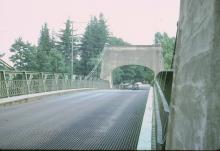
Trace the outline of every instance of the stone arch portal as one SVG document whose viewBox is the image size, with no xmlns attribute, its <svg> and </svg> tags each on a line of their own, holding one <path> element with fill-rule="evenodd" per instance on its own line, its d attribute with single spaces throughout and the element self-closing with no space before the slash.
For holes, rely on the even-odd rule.
<svg viewBox="0 0 220 151">
<path fill-rule="evenodd" d="M 103 51 L 104 51 L 102 60 L 101 73 L 100 77 L 104 80 L 108 80 L 110 83 L 111 88 L 113 84 L 112 77 L 112 73 L 115 68 L 126 65 L 139 65 L 144 66 L 149 68 L 153 71 L 155 75 L 164 69 L 164 66 L 162 56 L 162 49 L 160 46 L 152 45 L 133 45 L 129 46 L 109 46 L 105 47 Z"/>
</svg>

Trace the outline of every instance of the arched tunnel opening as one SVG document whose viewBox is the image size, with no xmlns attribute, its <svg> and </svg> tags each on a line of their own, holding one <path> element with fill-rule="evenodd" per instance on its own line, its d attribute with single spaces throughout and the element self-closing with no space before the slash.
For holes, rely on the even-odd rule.
<svg viewBox="0 0 220 151">
<path fill-rule="evenodd" d="M 139 89 L 138 85 L 150 85 L 154 79 L 154 71 L 149 68 L 145 66 L 139 65 L 125 65 L 115 68 L 112 72 L 112 76 L 113 88 L 120 89 Z"/>
</svg>

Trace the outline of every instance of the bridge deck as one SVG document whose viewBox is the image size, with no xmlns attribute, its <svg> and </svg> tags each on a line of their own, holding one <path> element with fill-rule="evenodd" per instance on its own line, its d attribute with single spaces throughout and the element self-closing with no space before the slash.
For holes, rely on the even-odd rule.
<svg viewBox="0 0 220 151">
<path fill-rule="evenodd" d="M 54 96 L 46 97 L 37 101 L 13 105 L 4 107 L 0 107 L 0 148 L 3 149 L 136 149 L 142 122 L 147 96 L 146 90 L 139 90 L 135 91 L 127 90 L 122 91 L 116 90 L 98 90 L 96 91 L 81 92 L 76 94 L 69 94 L 64 96 L 52 97 Z"/>
</svg>

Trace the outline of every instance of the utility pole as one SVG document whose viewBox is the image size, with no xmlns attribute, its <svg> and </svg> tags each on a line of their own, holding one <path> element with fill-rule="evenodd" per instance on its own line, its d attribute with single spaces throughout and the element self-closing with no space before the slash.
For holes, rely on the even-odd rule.
<svg viewBox="0 0 220 151">
<path fill-rule="evenodd" d="M 71 33 L 72 31 L 71 36 L 71 65 L 70 68 L 71 66 L 70 72 L 71 70 L 71 80 L 73 76 L 73 54 L 74 44 L 73 46 L 74 39 L 73 30 L 74 32 L 73 28 L 73 21 L 71 21 L 72 26 L 71 31 L 72 29 Z M 83 23 L 88 23 L 86 22 L 74 22 L 74 23 L 78 23 L 82 24 Z M 75 51 L 77 49 L 75 46 Z M 76 36 L 79 35 L 78 33 Z"/>
<path fill-rule="evenodd" d="M 71 71 L 70 69 L 71 73 L 71 80 L 73 77 L 73 21 L 70 23 L 72 23 L 72 27 L 71 36 Z"/>
</svg>

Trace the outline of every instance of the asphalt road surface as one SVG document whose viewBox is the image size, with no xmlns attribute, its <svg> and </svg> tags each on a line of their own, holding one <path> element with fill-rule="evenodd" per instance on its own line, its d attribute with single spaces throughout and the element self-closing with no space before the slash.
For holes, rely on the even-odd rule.
<svg viewBox="0 0 220 151">
<path fill-rule="evenodd" d="M 148 90 L 94 90 L 92 91 L 86 91 L 60 96 L 49 96 L 39 100 L 30 102 L 5 106 L 0 106 L 0 149 L 109 149 L 136 149 L 144 113 L 145 107 L 147 100 Z"/>
</svg>

